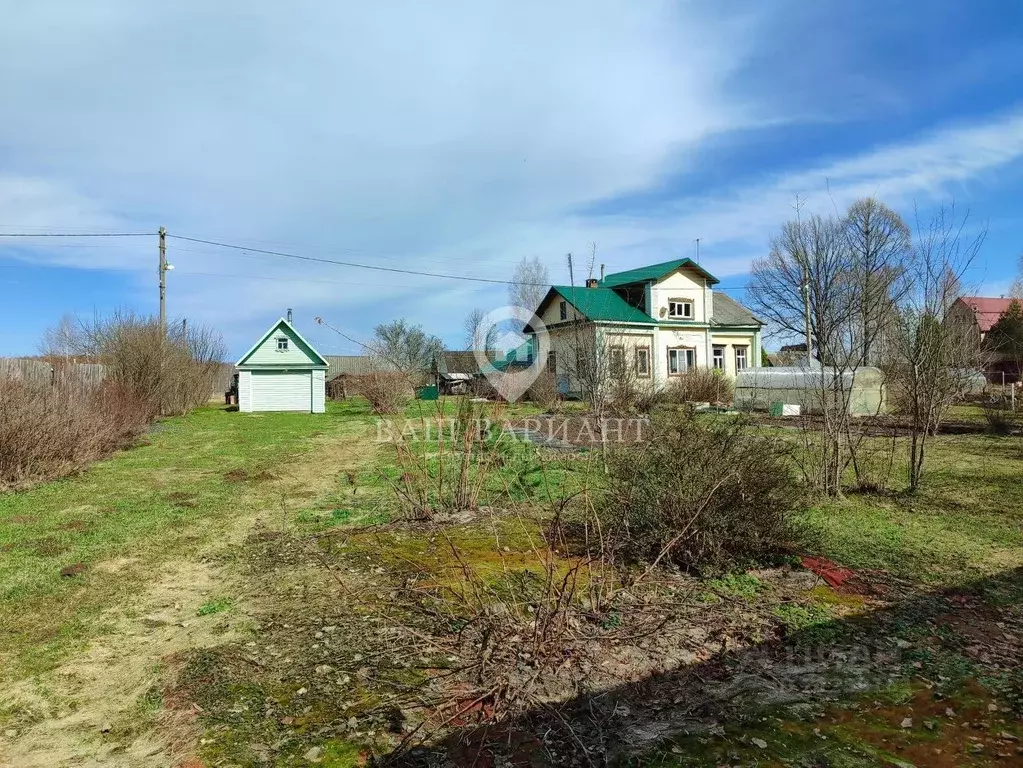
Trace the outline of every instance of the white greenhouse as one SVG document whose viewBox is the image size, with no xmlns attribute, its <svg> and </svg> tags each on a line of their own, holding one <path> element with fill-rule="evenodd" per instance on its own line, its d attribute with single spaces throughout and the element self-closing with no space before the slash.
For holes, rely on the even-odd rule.
<svg viewBox="0 0 1023 768">
<path fill-rule="evenodd" d="M 854 371 L 839 372 L 831 367 L 770 367 L 747 369 L 736 376 L 734 406 L 742 410 L 769 410 L 774 403 L 798 405 L 802 413 L 814 414 L 822 412 L 824 403 L 836 398 L 839 391 L 847 401 L 849 413 L 856 416 L 864 416 L 886 413 L 886 396 L 883 373 L 878 368 L 864 367 Z"/>
</svg>

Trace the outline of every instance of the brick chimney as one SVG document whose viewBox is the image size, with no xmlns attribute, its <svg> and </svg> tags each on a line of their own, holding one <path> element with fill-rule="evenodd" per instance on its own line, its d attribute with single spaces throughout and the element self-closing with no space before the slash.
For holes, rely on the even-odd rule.
<svg viewBox="0 0 1023 768">
<path fill-rule="evenodd" d="M 597 288 L 600 282 L 595 278 L 588 278 L 586 281 L 586 288 Z"/>
</svg>

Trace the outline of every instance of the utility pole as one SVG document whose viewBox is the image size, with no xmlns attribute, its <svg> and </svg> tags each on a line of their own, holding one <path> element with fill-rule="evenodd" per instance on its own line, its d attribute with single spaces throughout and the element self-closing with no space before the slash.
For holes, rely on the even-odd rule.
<svg viewBox="0 0 1023 768">
<path fill-rule="evenodd" d="M 166 274 L 167 270 L 166 249 L 166 231 L 165 227 L 161 226 L 158 231 L 159 239 L 159 265 L 158 269 L 159 281 L 159 318 L 161 335 L 166 335 Z"/>
<path fill-rule="evenodd" d="M 810 287 L 809 270 L 804 262 L 803 269 L 803 278 L 801 287 L 803 296 L 804 310 L 805 338 L 807 358 L 807 366 L 810 366 L 812 359 L 811 307 L 810 302 Z"/>
</svg>

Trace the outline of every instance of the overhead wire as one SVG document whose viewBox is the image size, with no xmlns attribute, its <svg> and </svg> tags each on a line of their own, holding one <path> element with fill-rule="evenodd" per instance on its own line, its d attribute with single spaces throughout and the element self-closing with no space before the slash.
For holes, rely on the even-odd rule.
<svg viewBox="0 0 1023 768">
<path fill-rule="evenodd" d="M 228 243 L 167 233 L 167 237 L 224 248 L 281 257 L 310 262 L 330 264 L 355 268 L 427 277 L 506 285 L 521 284 L 516 281 L 451 274 L 360 263 L 291 253 L 282 251 L 254 248 Z M 528 285 L 541 285 L 538 283 L 524 283 Z"/>
<path fill-rule="evenodd" d="M 168 232 L 165 236 L 178 240 L 234 251 L 237 256 L 244 258 L 263 259 L 280 258 L 389 273 L 498 285 L 523 285 L 546 287 L 550 283 L 522 283 L 518 281 L 495 278 L 489 278 L 371 264 L 254 247 L 240 244 Z M 156 233 L 124 232 L 36 232 L 0 233 L 0 237 L 23 238 L 93 238 L 148 237 Z M 356 285 L 348 281 L 334 281 L 321 279 L 215 273 L 210 273 L 182 270 L 182 274 L 239 278 L 332 284 Z M 725 291 L 745 290 L 746 286 L 727 286 L 718 284 L 715 289 Z M 208 250 L 178 248 L 183 252 L 214 253 Z M 103 247 L 81 244 L 67 244 L 53 247 Z M 101 268 L 118 271 L 137 271 L 131 269 Z M 358 249 L 334 249 L 358 253 Z M 417 286 L 403 286 L 388 286 L 390 287 L 412 288 Z M 43 244 L 26 243 L 26 245 L 39 245 Z"/>
</svg>

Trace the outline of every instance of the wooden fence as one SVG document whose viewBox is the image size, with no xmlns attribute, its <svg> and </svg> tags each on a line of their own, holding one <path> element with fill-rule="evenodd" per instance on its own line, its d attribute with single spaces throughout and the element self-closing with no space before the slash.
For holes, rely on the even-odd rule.
<svg viewBox="0 0 1023 768">
<path fill-rule="evenodd" d="M 13 380 L 20 381 L 34 388 L 47 388 L 62 383 L 88 388 L 97 386 L 105 379 L 105 366 L 94 363 L 80 363 L 69 361 L 60 361 L 56 366 L 41 360 L 22 358 L 0 358 L 0 380 Z"/>
<path fill-rule="evenodd" d="M 21 381 L 34 388 L 48 388 L 57 384 L 67 384 L 73 386 L 88 388 L 99 386 L 106 377 L 106 368 L 103 364 L 77 362 L 60 360 L 53 364 L 40 360 L 25 358 L 0 358 L 0 381 L 7 380 Z M 222 400 L 225 392 L 230 389 L 235 368 L 230 363 L 220 363 L 211 376 L 211 400 Z"/>
</svg>

